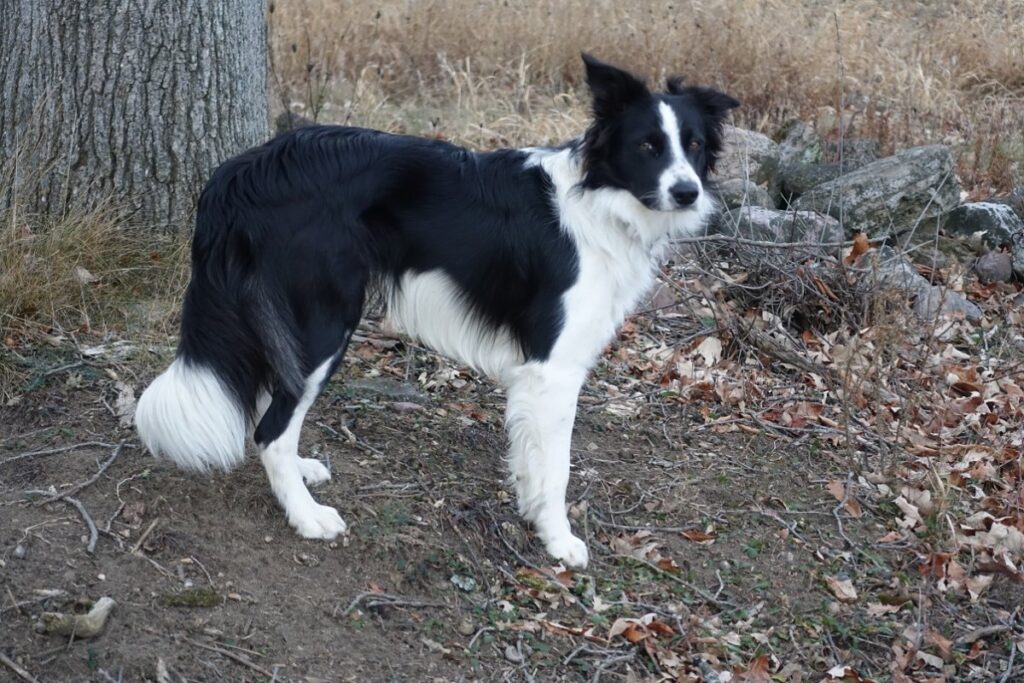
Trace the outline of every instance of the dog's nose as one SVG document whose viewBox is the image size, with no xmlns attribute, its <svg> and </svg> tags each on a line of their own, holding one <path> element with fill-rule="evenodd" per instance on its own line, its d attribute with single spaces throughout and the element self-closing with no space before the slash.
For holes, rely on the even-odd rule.
<svg viewBox="0 0 1024 683">
<path fill-rule="evenodd" d="M 670 193 L 673 199 L 679 208 L 684 208 L 693 204 L 699 196 L 700 192 L 699 188 L 696 183 L 689 181 L 682 181 L 677 183 L 670 188 Z"/>
</svg>

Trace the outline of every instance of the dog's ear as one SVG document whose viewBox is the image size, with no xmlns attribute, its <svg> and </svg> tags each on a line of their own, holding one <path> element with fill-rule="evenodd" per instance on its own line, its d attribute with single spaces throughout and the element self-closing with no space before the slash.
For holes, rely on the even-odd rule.
<svg viewBox="0 0 1024 683">
<path fill-rule="evenodd" d="M 645 83 L 626 71 L 600 61 L 584 52 L 582 58 L 585 65 L 587 82 L 592 94 L 594 114 L 597 119 L 607 118 L 619 114 L 629 105 L 651 95 Z"/>
</svg>

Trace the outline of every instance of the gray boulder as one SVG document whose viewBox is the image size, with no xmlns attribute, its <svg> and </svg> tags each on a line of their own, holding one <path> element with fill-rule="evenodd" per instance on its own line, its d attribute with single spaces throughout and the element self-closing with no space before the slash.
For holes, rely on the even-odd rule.
<svg viewBox="0 0 1024 683">
<path fill-rule="evenodd" d="M 943 229 L 947 234 L 970 238 L 980 232 L 980 240 L 990 248 L 1013 245 L 1015 241 L 1024 240 L 1024 222 L 1009 205 L 991 202 L 979 202 L 961 205 L 946 215 L 943 221 Z"/>
<path fill-rule="evenodd" d="M 958 292 L 945 288 L 934 286 L 916 270 L 912 264 L 890 247 L 884 246 L 877 250 L 872 250 L 858 259 L 857 266 L 867 271 L 867 276 L 876 278 L 876 282 L 881 288 L 902 291 L 912 303 L 912 310 L 917 317 L 923 321 L 933 321 L 938 314 L 949 315 L 961 314 L 970 322 L 979 322 L 983 315 L 981 309 Z"/>
<path fill-rule="evenodd" d="M 844 173 L 858 169 L 881 158 L 881 147 L 879 141 L 870 139 L 849 138 L 843 140 L 841 148 L 838 141 L 826 141 L 823 146 L 823 158 L 828 161 L 837 163 L 841 160 Z"/>
<path fill-rule="evenodd" d="M 823 143 L 813 126 L 799 119 L 792 119 L 784 124 L 776 137 L 779 141 L 779 161 L 783 164 L 815 164 L 821 161 L 823 156 Z"/>
<path fill-rule="evenodd" d="M 769 186 L 769 194 L 775 198 L 776 204 L 781 207 L 790 206 L 799 197 L 814 187 L 838 178 L 840 174 L 840 167 L 838 163 L 807 163 L 793 161 L 780 163 L 778 170 L 773 176 Z"/>
<path fill-rule="evenodd" d="M 811 212 L 783 211 L 754 206 L 746 206 L 735 210 L 723 212 L 716 224 L 720 234 L 776 243 L 800 243 L 800 246 L 790 248 L 790 254 L 798 260 L 830 254 L 838 254 L 839 247 L 834 246 L 821 246 L 831 243 L 842 242 L 843 234 L 838 221 L 830 217 Z"/>
<path fill-rule="evenodd" d="M 720 202 L 725 209 L 736 209 L 742 206 L 774 207 L 771 197 L 767 191 L 758 185 L 748 180 L 740 178 L 733 178 L 717 182 L 714 190 Z"/>
<path fill-rule="evenodd" d="M 741 178 L 758 183 L 766 182 L 777 167 L 779 160 L 779 146 L 767 136 L 759 133 L 730 126 L 725 127 L 723 152 L 716 165 L 715 176 L 725 179 Z"/>
<path fill-rule="evenodd" d="M 1011 254 L 1001 251 L 989 251 L 981 256 L 975 264 L 974 269 L 981 283 L 1006 282 L 1013 277 L 1013 266 Z"/>
<path fill-rule="evenodd" d="M 871 163 L 811 189 L 794 202 L 793 209 L 821 212 L 843 220 L 845 229 L 850 233 L 862 231 L 871 236 L 883 235 L 917 225 L 920 221 L 939 216 L 956 207 L 959 202 L 960 187 L 953 170 L 953 159 L 948 146 L 933 145 L 909 149 Z"/>
<path fill-rule="evenodd" d="M 995 197 L 991 198 L 985 201 L 1006 205 L 1012 208 L 1019 218 L 1024 219 L 1024 184 L 1013 189 L 1008 195 Z"/>
</svg>

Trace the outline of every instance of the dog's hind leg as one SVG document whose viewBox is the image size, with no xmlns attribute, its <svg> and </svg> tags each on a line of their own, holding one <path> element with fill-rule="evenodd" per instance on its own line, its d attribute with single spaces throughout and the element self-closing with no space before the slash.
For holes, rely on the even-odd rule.
<svg viewBox="0 0 1024 683">
<path fill-rule="evenodd" d="M 324 360 L 307 378 L 302 396 L 295 397 L 282 390 L 275 391 L 270 406 L 256 431 L 255 438 L 261 450 L 261 457 L 272 491 L 285 512 L 288 522 L 302 537 L 330 539 L 346 532 L 347 526 L 335 508 L 318 504 L 313 498 L 303 480 L 312 483 L 329 479 L 329 471 L 320 463 L 312 459 L 300 458 L 298 452 L 300 432 L 305 415 L 333 371 L 342 353 L 338 352 Z"/>
<path fill-rule="evenodd" d="M 303 387 L 298 396 L 279 385 L 254 435 L 272 489 L 289 522 L 302 537 L 329 539 L 346 532 L 347 526 L 335 508 L 318 504 L 305 485 L 330 480 L 330 471 L 317 459 L 300 457 L 298 452 L 300 431 L 306 414 L 341 360 L 361 314 L 366 278 L 358 263 L 342 263 L 341 275 L 330 272 L 336 264 L 318 262 L 314 253 L 303 261 L 307 267 L 292 275 L 294 287 L 302 293 L 305 307 L 298 317 L 300 344 L 307 368 Z"/>
<path fill-rule="evenodd" d="M 586 544 L 572 533 L 566 512 L 566 496 L 570 467 L 570 448 L 578 394 L 586 372 L 581 368 L 564 368 L 545 363 L 530 362 L 511 371 L 507 378 L 508 390 L 507 427 L 510 440 L 509 465 L 518 496 L 518 508 L 523 517 L 533 523 L 549 554 L 573 567 L 585 567 L 588 560 Z"/>
</svg>

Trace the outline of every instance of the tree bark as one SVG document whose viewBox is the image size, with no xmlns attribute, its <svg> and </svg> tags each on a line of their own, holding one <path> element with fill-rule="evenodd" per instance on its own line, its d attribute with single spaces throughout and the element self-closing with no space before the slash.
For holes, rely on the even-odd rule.
<svg viewBox="0 0 1024 683">
<path fill-rule="evenodd" d="M 0 158 L 14 180 L 0 189 L 0 204 L 18 203 L 19 210 L 56 214 L 112 198 L 125 203 L 140 222 L 154 227 L 180 229 L 191 221 L 196 199 L 211 171 L 223 160 L 266 139 L 269 130 L 266 55 L 266 0 L 0 0 Z"/>
</svg>

